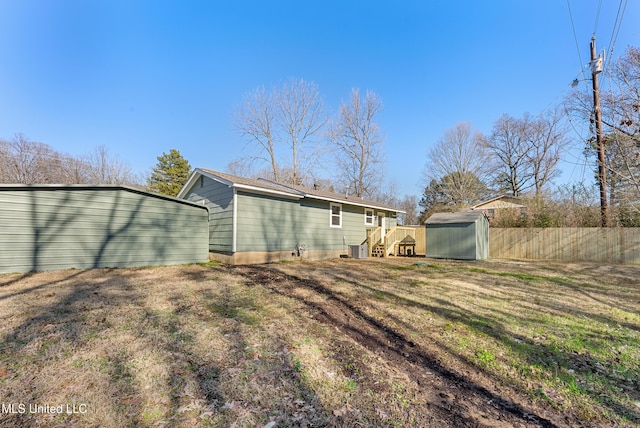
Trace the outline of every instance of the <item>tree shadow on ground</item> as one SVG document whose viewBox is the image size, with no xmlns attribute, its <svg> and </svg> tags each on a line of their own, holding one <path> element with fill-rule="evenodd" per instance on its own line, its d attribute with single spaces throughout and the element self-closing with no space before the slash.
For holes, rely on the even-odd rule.
<svg viewBox="0 0 640 428">
<path fill-rule="evenodd" d="M 567 303 L 563 299 L 583 294 L 577 285 L 566 279 L 560 283 L 552 278 L 557 287 L 534 287 L 540 278 L 532 277 L 533 285 L 524 286 L 526 281 L 513 279 L 513 284 L 492 284 L 495 273 L 481 272 L 481 276 L 476 281 L 481 284 L 484 291 L 492 291 L 503 295 L 495 298 L 502 301 L 509 312 L 503 312 L 492 307 L 475 304 L 475 310 L 471 311 L 455 302 L 436 297 L 428 297 L 429 304 L 425 304 L 389 291 L 382 291 L 351 279 L 351 284 L 373 292 L 388 294 L 388 298 L 416 308 L 434 313 L 448 320 L 460 323 L 475 331 L 490 336 L 512 353 L 523 359 L 527 367 L 539 367 L 572 386 L 580 394 L 588 397 L 613 413 L 635 423 L 640 422 L 640 413 L 633 408 L 608 397 L 596 388 L 586 388 L 578 381 L 596 376 L 606 384 L 616 384 L 625 388 L 630 402 L 640 401 L 640 391 L 637 387 L 637 380 L 620 377 L 620 362 L 616 357 L 604 362 L 587 352 L 579 352 L 559 346 L 553 342 L 522 337 L 510 329 L 514 326 L 542 324 L 537 316 L 526 316 L 532 312 L 529 306 L 534 300 L 540 309 L 535 314 L 551 314 L 560 320 L 593 320 L 586 326 L 593 331 L 584 333 L 592 344 L 596 343 L 615 351 L 606 334 L 598 331 L 597 324 L 619 326 L 638 332 L 638 325 L 591 312 L 581 307 Z M 602 297 L 590 296 L 604 308 L 619 306 L 610 304 L 612 297 L 607 293 L 612 286 L 601 289 Z M 466 272 L 446 271 L 447 280 L 455 279 L 464 282 L 472 280 Z M 541 387 L 532 392 L 545 400 L 553 401 Z M 520 300 L 515 300 L 506 294 L 516 289 Z M 598 287 L 590 287 L 594 293 Z"/>
<path fill-rule="evenodd" d="M 597 374 L 605 383 L 625 385 L 630 402 L 640 401 L 640 391 L 637 387 L 637 380 L 620 378 L 620 362 L 615 359 L 611 361 L 600 361 L 587 352 L 580 353 L 559 347 L 554 343 L 548 343 L 530 338 L 522 338 L 500 321 L 500 316 L 514 325 L 524 325 L 536 323 L 539 319 L 526 317 L 530 310 L 516 310 L 524 302 L 514 302 L 502 296 L 509 305 L 511 312 L 500 312 L 493 308 L 476 306 L 488 315 L 484 316 L 477 311 L 471 312 L 466 308 L 444 298 L 430 297 L 428 304 L 388 291 L 369 286 L 364 283 L 334 272 L 327 272 L 326 275 L 372 293 L 385 296 L 387 299 L 418 310 L 436 314 L 450 321 L 460 323 L 475 331 L 490 336 L 512 353 L 521 357 L 528 366 L 541 366 L 543 370 L 557 373 L 559 369 L 564 370 L 561 380 L 573 384 L 583 394 L 619 416 L 635 423 L 640 423 L 640 413 L 634 409 L 603 395 L 601 390 L 581 388 L 577 380 L 579 376 L 585 378 Z M 567 317 L 576 317 L 582 319 L 589 319 L 607 325 L 618 325 L 637 331 L 639 326 L 592 313 L 558 301 L 558 293 L 562 293 L 562 287 L 568 287 L 572 293 L 583 295 L 575 284 L 566 280 L 557 286 L 561 289 L 546 290 L 536 289 L 535 297 L 541 309 Z M 469 281 L 469 276 L 458 272 L 447 272 L 447 279 L 457 278 L 462 281 Z M 486 290 L 502 291 L 506 286 L 489 285 L 491 281 L 484 281 L 483 286 Z M 594 332 L 590 334 L 592 340 L 598 339 L 604 344 L 607 338 Z M 601 300 L 610 300 L 610 295 L 601 299 L 590 296 L 601 305 L 609 305 Z M 454 355 L 455 351 L 445 344 L 440 344 Z M 545 390 L 539 389 L 538 394 L 547 399 Z M 484 369 L 473 361 L 466 362 L 480 369 Z M 509 380 L 495 378 L 504 382 Z"/>
<path fill-rule="evenodd" d="M 2 363 L 14 374 L 4 386 L 8 389 L 8 395 L 18 402 L 25 403 L 51 403 L 52 397 L 44 396 L 42 391 L 54 393 L 58 396 L 59 391 L 55 391 L 56 385 L 48 385 L 49 381 L 56 383 L 54 378 L 49 378 L 51 367 L 63 367 L 57 364 L 64 359 L 73 358 L 77 349 L 87 345 L 89 335 L 98 335 L 109 326 L 110 322 L 107 318 L 88 321 L 89 314 L 106 305 L 116 307 L 137 297 L 112 295 L 109 289 L 115 285 L 119 287 L 123 286 L 112 279 L 98 279 L 85 271 L 57 271 L 46 276 L 55 275 L 56 279 L 51 281 L 44 280 L 37 285 L 22 287 L 21 281 L 28 278 L 30 283 L 39 283 L 38 279 L 45 276 L 37 273 L 24 275 L 2 290 L 1 299 L 6 299 L 17 307 L 25 308 L 25 313 L 15 315 L 24 316 L 24 321 L 4 334 L 0 346 L 3 351 Z M 4 423 L 15 426 L 38 424 L 47 419 L 45 414 L 13 414 Z M 117 360 L 110 362 L 108 371 L 115 377 L 124 376 L 126 371 Z M 24 388 L 23 383 L 28 379 L 32 385 L 43 387 L 34 389 Z M 72 416 L 64 415 L 57 415 L 56 422 L 63 418 L 68 424 Z M 109 401 L 109 394 L 104 394 L 104 400 Z M 83 397 L 75 397 L 85 403 Z"/>
<path fill-rule="evenodd" d="M 477 405 L 484 407 L 484 403 L 490 402 L 503 416 L 507 414 L 514 422 L 527 424 L 533 421 L 540 426 L 555 427 L 555 423 L 545 417 L 510 400 L 497 395 L 486 388 L 467 379 L 443 366 L 435 356 L 426 354 L 420 347 L 384 322 L 365 313 L 362 309 L 315 279 L 306 279 L 280 271 L 276 268 L 261 267 L 234 267 L 232 271 L 244 276 L 254 283 L 260 284 L 278 294 L 299 301 L 313 313 L 316 320 L 338 328 L 360 344 L 374 353 L 382 353 L 392 364 L 404 367 L 408 372 L 412 372 L 414 366 L 427 369 L 441 377 L 445 383 L 470 392 L 464 397 L 470 401 L 453 406 L 449 403 L 445 402 L 440 405 L 433 403 L 442 416 L 457 426 L 467 426 L 477 424 L 466 412 L 469 406 Z M 297 287 L 315 291 L 322 299 L 313 299 L 298 294 Z M 432 309 L 416 302 L 410 302 L 399 296 L 392 296 L 404 303 L 408 303 L 425 310 Z M 337 278 L 363 286 L 355 281 L 330 273 Z M 391 297 L 393 293 L 386 293 Z"/>
<path fill-rule="evenodd" d="M 120 270 L 58 271 L 45 274 L 31 274 L 10 280 L 0 291 L 0 298 L 15 308 L 28 308 L 27 313 L 10 313 L 10 317 L 21 317 L 19 322 L 4 330 L 0 343 L 0 369 L 3 395 L 16 403 L 46 403 L 61 399 L 88 404 L 88 411 L 85 415 L 2 414 L 0 426 L 56 426 L 69 424 L 98 425 L 106 427 L 164 425 L 231 424 L 251 401 L 240 394 L 235 396 L 233 386 L 221 382 L 235 382 L 245 374 L 228 370 L 233 361 L 220 362 L 198 335 L 201 328 L 214 330 L 227 317 L 219 312 L 220 300 L 218 294 L 211 291 L 219 285 L 213 281 L 201 283 L 200 268 L 194 267 L 193 284 L 197 283 L 198 291 L 186 290 L 175 284 L 153 286 L 145 282 L 149 270 Z M 307 398 L 304 404 L 314 406 L 316 426 L 322 426 L 326 412 L 313 392 L 305 384 L 289 355 L 281 355 L 283 376 L 278 381 L 298 396 Z M 247 341 L 240 328 L 233 328 L 227 340 L 237 356 L 243 356 Z M 278 423 L 293 420 L 294 413 L 285 414 L 274 407 L 269 410 Z M 268 413 L 247 420 L 249 425 L 266 424 Z M 231 316 L 238 303 L 231 295 L 224 309 Z M 171 287 L 170 292 L 158 302 L 158 287 Z M 273 343 L 268 346 L 285 348 L 283 343 Z M 243 319 L 237 314 L 235 322 L 242 323 Z M 54 276 L 53 280 L 39 279 Z M 283 409 L 289 403 L 281 402 Z"/>
</svg>

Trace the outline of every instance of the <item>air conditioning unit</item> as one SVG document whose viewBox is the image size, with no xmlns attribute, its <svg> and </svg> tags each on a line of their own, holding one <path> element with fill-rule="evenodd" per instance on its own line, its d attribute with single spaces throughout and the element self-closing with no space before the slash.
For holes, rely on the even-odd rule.
<svg viewBox="0 0 640 428">
<path fill-rule="evenodd" d="M 369 257 L 368 256 L 368 246 L 365 244 L 361 245 L 350 245 L 349 248 L 349 254 L 351 258 L 360 259 Z"/>
</svg>

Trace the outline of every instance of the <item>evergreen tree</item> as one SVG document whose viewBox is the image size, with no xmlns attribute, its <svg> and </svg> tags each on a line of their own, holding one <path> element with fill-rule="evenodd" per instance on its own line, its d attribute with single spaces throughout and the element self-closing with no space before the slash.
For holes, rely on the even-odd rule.
<svg viewBox="0 0 640 428">
<path fill-rule="evenodd" d="M 151 191 L 170 196 L 175 197 L 186 182 L 192 170 L 188 161 L 181 155 L 179 151 L 175 149 L 171 149 L 169 153 L 164 153 L 157 158 L 158 162 L 147 181 L 147 185 Z"/>
</svg>

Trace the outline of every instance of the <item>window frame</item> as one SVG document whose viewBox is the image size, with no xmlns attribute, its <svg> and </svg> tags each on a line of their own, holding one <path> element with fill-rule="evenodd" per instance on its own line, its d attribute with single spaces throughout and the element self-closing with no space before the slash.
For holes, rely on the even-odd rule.
<svg viewBox="0 0 640 428">
<path fill-rule="evenodd" d="M 342 228 L 342 204 L 330 202 L 330 207 L 329 214 L 330 212 L 329 221 L 329 226 L 332 228 Z M 339 210 L 338 214 L 334 214 L 334 207 L 337 207 Z M 334 218 L 338 218 L 338 224 L 337 225 L 333 223 Z"/>
<path fill-rule="evenodd" d="M 376 218 L 374 210 L 370 208 L 365 207 L 364 210 L 364 225 L 372 227 L 375 226 L 375 220 Z M 370 213 L 370 216 L 367 214 Z"/>
</svg>

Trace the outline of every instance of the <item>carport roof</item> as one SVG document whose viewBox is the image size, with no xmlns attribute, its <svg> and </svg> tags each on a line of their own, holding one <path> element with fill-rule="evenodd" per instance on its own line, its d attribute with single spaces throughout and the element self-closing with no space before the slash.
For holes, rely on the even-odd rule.
<svg viewBox="0 0 640 428">
<path fill-rule="evenodd" d="M 101 191 L 112 190 L 120 190 L 156 198 L 169 200 L 177 203 L 195 206 L 202 208 L 208 209 L 206 206 L 182 199 L 144 190 L 136 187 L 126 185 L 114 184 L 26 184 L 8 184 L 2 183 L 0 186 L 0 191 L 37 191 L 35 190 L 56 191 L 87 190 Z"/>
</svg>

